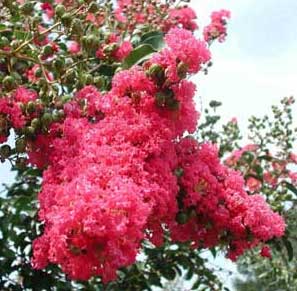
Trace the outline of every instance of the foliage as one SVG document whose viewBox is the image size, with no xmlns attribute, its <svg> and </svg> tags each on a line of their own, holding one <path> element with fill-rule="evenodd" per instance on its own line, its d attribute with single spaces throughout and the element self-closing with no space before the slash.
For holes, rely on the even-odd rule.
<svg viewBox="0 0 297 291">
<path fill-rule="evenodd" d="M 194 290 L 222 290 L 223 286 L 201 255 L 201 249 L 209 248 L 214 255 L 218 247 L 234 260 L 245 251 L 267 242 L 272 245 L 283 242 L 290 258 L 293 254 L 289 235 L 282 237 L 285 225 L 278 213 L 272 211 L 260 195 L 254 195 L 255 189 L 266 195 L 274 210 L 285 213 L 288 191 L 296 193 L 294 175 L 286 167 L 293 157 L 289 151 L 294 143 L 290 107 L 291 99 L 284 100 L 284 110 L 274 110 L 277 121 L 273 126 L 267 120 L 252 119 L 250 129 L 255 145 L 235 151 L 223 164 L 218 160 L 239 147 L 240 132 L 235 121 L 231 121 L 218 132 L 214 129 L 220 117 L 206 112 L 205 121 L 201 123 L 196 136 L 200 143 L 185 134 L 194 132 L 199 114 L 195 109 L 194 101 L 195 85 L 187 79 L 191 75 L 206 70 L 210 65 L 210 45 L 214 40 L 223 41 L 226 36 L 226 20 L 231 16 L 228 11 L 222 10 L 211 14 L 211 23 L 203 30 L 203 39 L 196 39 L 193 33 L 197 28 L 195 12 L 184 3 L 173 1 L 136 0 L 102 1 L 6 1 L 1 2 L 0 49 L 0 144 L 0 160 L 9 161 L 17 174 L 16 182 L 5 189 L 1 196 L 0 288 L 14 290 L 151 290 L 153 286 L 163 287 L 178 276 L 190 281 Z M 272 155 L 265 146 L 271 142 L 281 151 Z M 241 175 L 229 168 L 240 169 L 246 181 L 245 186 Z M 221 104 L 214 101 L 209 106 L 215 110 Z M 12 144 L 5 143 L 10 135 L 15 139 Z M 258 133 L 261 128 L 269 130 L 264 136 Z M 219 144 L 219 151 L 207 141 Z M 271 174 L 270 180 L 265 179 L 265 173 Z"/>
</svg>

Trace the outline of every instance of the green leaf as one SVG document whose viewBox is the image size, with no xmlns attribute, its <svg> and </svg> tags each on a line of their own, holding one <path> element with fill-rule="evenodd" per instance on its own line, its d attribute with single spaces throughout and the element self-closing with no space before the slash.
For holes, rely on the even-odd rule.
<svg viewBox="0 0 297 291">
<path fill-rule="evenodd" d="M 294 253 L 292 245 L 290 241 L 285 237 L 282 238 L 282 239 L 287 251 L 288 255 L 288 260 L 291 261 L 293 259 Z"/>
<path fill-rule="evenodd" d="M 262 155 L 264 156 L 259 156 L 258 159 L 261 160 L 272 161 L 273 159 L 273 157 L 266 155 Z"/>
<path fill-rule="evenodd" d="M 210 101 L 209 106 L 212 108 L 220 107 L 222 104 L 221 102 L 215 100 L 211 100 L 213 101 Z"/>
<path fill-rule="evenodd" d="M 67 46 L 64 42 L 60 42 L 59 45 L 60 49 L 64 51 L 67 51 L 67 49 L 68 51 Z"/>
<path fill-rule="evenodd" d="M 193 277 L 194 273 L 193 269 L 194 268 L 190 267 L 186 274 L 185 279 L 185 280 L 189 280 Z"/>
<path fill-rule="evenodd" d="M 200 283 L 200 278 L 197 279 L 197 280 L 193 285 L 191 289 L 191 290 L 195 290 L 199 288 L 201 281 Z"/>
<path fill-rule="evenodd" d="M 142 36 L 141 39 L 140 43 L 143 44 L 148 44 L 152 46 L 155 50 L 160 51 L 165 46 L 164 37 L 163 33 L 158 31 L 152 31 L 154 32 L 150 32 Z"/>
<path fill-rule="evenodd" d="M 217 254 L 216 248 L 211 248 L 210 251 L 212 254 L 215 259 Z"/>
<path fill-rule="evenodd" d="M 134 49 L 124 61 L 123 64 L 123 68 L 126 69 L 127 69 L 135 65 L 139 64 L 147 59 L 156 51 L 151 45 L 147 44 L 143 44 Z"/>
<path fill-rule="evenodd" d="M 168 280 L 174 280 L 174 279 L 176 275 L 176 273 L 174 269 L 166 267 L 164 267 L 161 271 L 162 276 Z"/>
<path fill-rule="evenodd" d="M 148 281 L 150 284 L 151 285 L 162 287 L 161 280 L 160 281 L 160 276 L 159 276 L 155 273 L 151 273 L 148 279 Z"/>
<path fill-rule="evenodd" d="M 285 183 L 286 187 L 296 195 L 297 195 L 297 188 L 290 183 L 286 182 Z"/>
<path fill-rule="evenodd" d="M 100 75 L 109 76 L 113 76 L 115 71 L 115 67 L 109 65 L 103 64 L 101 65 L 100 66 L 97 71 L 98 73 L 99 71 Z"/>
</svg>

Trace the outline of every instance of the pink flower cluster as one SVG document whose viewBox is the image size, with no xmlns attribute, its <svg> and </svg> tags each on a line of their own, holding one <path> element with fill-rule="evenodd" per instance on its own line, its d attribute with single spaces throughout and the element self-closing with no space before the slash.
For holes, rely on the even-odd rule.
<svg viewBox="0 0 297 291">
<path fill-rule="evenodd" d="M 0 144 L 6 141 L 9 134 L 9 130 L 12 128 L 19 129 L 24 126 L 26 121 L 26 117 L 21 108 L 21 105 L 26 105 L 29 101 L 33 101 L 38 97 L 35 91 L 27 89 L 24 87 L 19 87 L 11 96 L 4 98 L 0 98 Z"/>
<path fill-rule="evenodd" d="M 168 48 L 166 48 L 159 53 L 154 55 L 150 61 L 150 64 L 156 64 L 161 66 L 165 72 L 166 77 L 172 82 L 178 82 L 181 78 L 181 74 L 184 70 L 189 73 L 197 73 L 202 67 L 202 65 L 210 61 L 211 55 L 209 50 L 206 45 L 204 41 L 197 40 L 191 32 L 187 30 L 179 28 L 173 28 L 166 34 L 165 38 Z"/>
<path fill-rule="evenodd" d="M 176 222 L 172 225 L 172 237 L 176 240 L 181 241 L 193 241 L 197 247 L 213 247 L 219 244 L 227 245 L 228 251 L 228 257 L 234 260 L 246 250 L 256 245 L 261 241 L 266 241 L 274 237 L 279 237 L 283 235 L 285 227 L 283 219 L 277 214 L 272 211 L 260 195 L 249 196 L 244 190 L 244 181 L 240 174 L 222 165 L 219 160 L 217 150 L 214 145 L 206 144 L 199 145 L 193 138 L 184 138 L 177 146 L 177 152 L 179 159 L 179 166 L 183 171 L 183 175 L 180 180 L 180 194 L 184 213 L 188 213 L 188 221 L 181 225 Z"/>
<path fill-rule="evenodd" d="M 241 176 L 220 163 L 216 148 L 208 144 L 199 145 L 194 139 L 182 138 L 184 132 L 194 132 L 198 117 L 193 100 L 195 89 L 194 84 L 180 77 L 173 80 L 165 74 L 160 76 L 151 73 L 151 67 L 159 64 L 164 71 L 177 72 L 181 61 L 185 64 L 184 70 L 188 73 L 197 72 L 203 63 L 209 60 L 210 55 L 204 43 L 194 38 L 191 32 L 180 29 L 172 29 L 166 37 L 167 47 L 141 67 L 134 66 L 129 70 L 119 72 L 113 78 L 111 91 L 102 94 L 94 87 L 88 86 L 79 91 L 71 102 L 65 105 L 66 119 L 61 123 L 53 124 L 48 136 L 39 136 L 31 144 L 30 162 L 42 167 L 48 165 L 43 175 L 42 189 L 39 195 L 40 208 L 39 217 L 45 224 L 44 234 L 34 241 L 32 263 L 35 268 L 44 268 L 49 263 L 59 264 L 64 272 L 74 279 L 85 280 L 98 274 L 105 283 L 116 278 L 116 272 L 119 268 L 133 264 L 144 238 L 157 245 L 162 244 L 165 230 L 170 230 L 173 239 L 179 241 L 192 241 L 196 246 L 209 247 L 222 243 L 229 248 L 229 257 L 234 259 L 246 249 L 254 246 L 261 242 L 283 234 L 285 225 L 281 217 L 272 212 L 261 196 L 248 196 L 244 190 L 243 180 Z M 188 214 L 188 221 L 182 224 L 177 221 L 180 213 Z"/>
<path fill-rule="evenodd" d="M 216 39 L 218 39 L 220 43 L 224 41 L 226 36 L 227 36 L 226 25 L 226 20 L 231 17 L 230 12 L 231 11 L 223 10 L 219 10 L 221 11 L 214 12 L 212 13 L 211 18 L 211 23 L 207 26 L 205 27 L 203 32 L 204 38 L 205 41 L 210 42 Z"/>
<path fill-rule="evenodd" d="M 173 23 L 168 26 L 180 26 L 185 29 L 192 31 L 196 30 L 198 27 L 197 22 L 196 24 L 195 20 L 197 17 L 195 12 L 192 8 L 188 7 L 181 7 L 177 8 L 174 8 L 170 10 L 169 15 L 169 22 Z"/>
</svg>

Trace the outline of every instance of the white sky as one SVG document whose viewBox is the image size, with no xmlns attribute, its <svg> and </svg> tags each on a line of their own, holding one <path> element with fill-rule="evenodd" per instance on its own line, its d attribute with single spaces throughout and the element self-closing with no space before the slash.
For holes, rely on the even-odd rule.
<svg viewBox="0 0 297 291">
<path fill-rule="evenodd" d="M 229 34 L 225 43 L 221 44 L 216 44 L 212 47 L 213 59 L 213 64 L 207 76 L 200 75 L 196 77 L 198 89 L 198 93 L 205 105 L 207 101 L 214 99 L 222 101 L 224 106 L 221 110 L 225 118 L 237 117 L 240 124 L 245 125 L 248 118 L 251 114 L 261 115 L 268 112 L 270 105 L 277 104 L 281 97 L 293 95 L 297 96 L 297 59 L 296 55 L 297 43 L 297 0 L 289 0 L 193 0 L 192 5 L 196 11 L 202 23 L 208 23 L 211 11 L 223 8 L 231 11 L 232 16 L 228 28 Z"/>
</svg>

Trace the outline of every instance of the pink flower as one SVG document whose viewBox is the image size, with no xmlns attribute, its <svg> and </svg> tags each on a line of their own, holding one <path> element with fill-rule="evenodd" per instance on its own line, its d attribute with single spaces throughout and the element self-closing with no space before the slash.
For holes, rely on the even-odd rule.
<svg viewBox="0 0 297 291">
<path fill-rule="evenodd" d="M 249 177 L 246 182 L 246 185 L 249 191 L 254 192 L 256 192 L 260 190 L 261 186 L 261 181 L 258 180 L 258 179 L 251 177 Z"/>
<path fill-rule="evenodd" d="M 272 257 L 271 254 L 271 250 L 269 246 L 266 246 L 262 247 L 262 248 L 260 253 L 262 257 L 270 258 Z"/>
<path fill-rule="evenodd" d="M 116 59 L 120 61 L 121 61 L 127 57 L 129 55 L 133 48 L 131 42 L 129 41 L 124 41 L 120 46 L 113 54 Z"/>
<path fill-rule="evenodd" d="M 29 101 L 33 101 L 37 99 L 37 94 L 34 90 L 28 89 L 22 86 L 17 88 L 14 94 L 14 97 L 15 101 L 20 102 L 25 104 L 29 102 Z"/>
<path fill-rule="evenodd" d="M 206 63 L 210 60 L 211 56 L 210 52 L 206 46 L 206 44 L 202 41 L 197 40 L 191 32 L 187 30 L 178 28 L 173 28 L 166 34 L 165 39 L 166 43 L 178 59 L 184 63 L 188 66 L 188 73 L 197 73 L 201 69 L 201 65 Z"/>
<path fill-rule="evenodd" d="M 289 160 L 291 162 L 297 164 L 297 155 L 293 153 L 290 153 Z"/>
<path fill-rule="evenodd" d="M 192 8 L 188 7 L 181 7 L 179 8 L 175 8 L 171 10 L 170 9 L 169 16 L 170 20 L 177 22 L 178 23 L 175 23 L 176 27 L 179 23 L 185 29 L 193 31 L 198 28 L 198 27 L 195 21 L 194 21 L 197 17 L 195 12 Z"/>
<path fill-rule="evenodd" d="M 49 2 L 45 2 L 41 4 L 41 8 L 45 13 L 48 19 L 54 18 L 53 17 L 55 13 L 53 6 Z"/>
<path fill-rule="evenodd" d="M 297 181 L 297 172 L 289 172 L 289 177 L 293 183 L 296 183 Z"/>
<path fill-rule="evenodd" d="M 81 49 L 80 44 L 78 42 L 74 41 L 70 41 L 69 43 L 68 41 L 68 49 L 69 53 L 74 54 L 74 55 L 79 53 Z"/>
<path fill-rule="evenodd" d="M 236 125 L 238 122 L 237 118 L 235 117 L 233 117 L 230 121 L 231 123 Z"/>
<path fill-rule="evenodd" d="M 35 64 L 33 67 L 27 70 L 26 75 L 27 79 L 32 83 L 37 83 L 40 78 L 41 75 L 42 76 L 44 77 L 42 70 L 40 66 L 41 65 Z M 46 79 L 47 77 L 48 81 L 53 81 L 53 76 L 51 72 L 45 71 Z M 37 75 L 38 74 L 40 74 L 40 76 Z"/>
<path fill-rule="evenodd" d="M 220 10 L 222 11 L 213 12 L 211 16 L 211 24 L 210 24 L 204 28 L 203 34 L 204 36 L 204 40 L 208 42 L 218 39 L 220 43 L 224 41 L 227 34 L 226 27 L 226 21 L 231 15 L 229 11 L 225 10 Z"/>
</svg>

